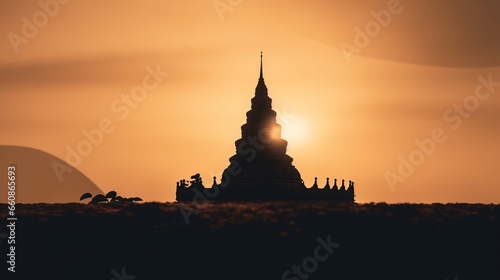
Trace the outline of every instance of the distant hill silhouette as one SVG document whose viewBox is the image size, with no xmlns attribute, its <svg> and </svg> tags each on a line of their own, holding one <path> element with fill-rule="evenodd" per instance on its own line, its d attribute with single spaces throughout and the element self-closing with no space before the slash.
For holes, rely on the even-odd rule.
<svg viewBox="0 0 500 280">
<path fill-rule="evenodd" d="M 86 176 L 75 168 L 69 165 L 64 161 L 50 154 L 40 150 L 32 148 L 16 146 L 0 145 L 0 177 L 3 183 L 7 181 L 7 167 L 10 165 L 16 165 L 16 203 L 59 203 L 76 202 L 81 195 L 86 192 L 95 193 L 102 193 L 99 187 L 95 184 Z M 0 203 L 7 203 L 7 188 L 0 193 Z M 55 171 L 54 166 L 60 170 L 71 168 L 72 172 L 59 173 L 59 178 Z"/>
</svg>

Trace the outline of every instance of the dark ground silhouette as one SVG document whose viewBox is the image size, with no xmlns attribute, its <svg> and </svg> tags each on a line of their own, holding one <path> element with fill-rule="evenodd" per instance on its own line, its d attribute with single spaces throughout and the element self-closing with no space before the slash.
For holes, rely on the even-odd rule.
<svg viewBox="0 0 500 280">
<path fill-rule="evenodd" d="M 127 275 L 136 276 L 136 280 L 147 279 L 282 279 L 283 273 L 312 256 L 319 238 L 341 244 L 326 260 L 318 263 L 317 269 L 306 279 L 441 279 L 500 279 L 500 205 L 460 204 L 402 204 L 398 205 L 376 204 L 338 204 L 327 202 L 287 202 L 180 204 L 175 203 L 115 204 L 111 203 L 97 205 L 77 204 L 20 204 L 17 208 L 16 247 L 16 279 L 117 279 L 110 271 L 121 272 L 124 268 Z M 198 208 L 199 213 L 190 216 L 188 225 L 180 213 L 179 206 Z M 6 266 L 5 243 L 0 243 L 2 250 L 0 261 Z M 6 220 L 6 213 L 2 210 L 0 219 Z M 295 275 L 289 275 L 288 279 L 303 279 Z"/>
</svg>

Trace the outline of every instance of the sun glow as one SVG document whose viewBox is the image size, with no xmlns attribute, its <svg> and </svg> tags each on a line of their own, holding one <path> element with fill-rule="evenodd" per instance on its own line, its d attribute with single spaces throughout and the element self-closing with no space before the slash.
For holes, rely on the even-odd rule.
<svg viewBox="0 0 500 280">
<path fill-rule="evenodd" d="M 271 130 L 269 135 L 271 139 L 280 139 L 281 133 L 281 129 L 278 127 L 276 127 L 272 129 Z"/>
<path fill-rule="evenodd" d="M 302 143 L 306 141 L 307 140 L 308 132 L 307 126 L 303 119 L 295 118 L 291 120 L 287 120 L 282 123 L 281 122 L 282 128 L 282 138 L 288 141 L 288 142 L 297 143 Z"/>
</svg>

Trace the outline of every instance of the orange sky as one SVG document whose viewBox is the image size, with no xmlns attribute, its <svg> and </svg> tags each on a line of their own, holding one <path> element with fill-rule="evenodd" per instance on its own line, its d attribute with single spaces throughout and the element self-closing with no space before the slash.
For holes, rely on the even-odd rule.
<svg viewBox="0 0 500 280">
<path fill-rule="evenodd" d="M 497 174 L 500 156 L 498 123 L 500 108 L 500 33 L 495 13 L 500 7 L 495 1 L 348 1 L 253 1 L 203 0 L 175 1 L 153 0 L 143 2 L 118 0 L 96 2 L 73 0 L 66 3 L 46 0 L 53 15 L 48 15 L 37 1 L 0 1 L 0 35 L 0 100 L 1 144 L 34 147 L 66 160 L 68 151 L 86 139 L 81 130 L 93 131 L 104 118 L 114 128 L 75 166 L 105 191 L 113 189 L 126 196 L 139 196 L 148 201 L 174 201 L 175 182 L 199 172 L 208 183 L 213 175 L 219 177 L 235 151 L 234 142 L 239 136 L 257 83 L 260 51 L 264 51 L 264 76 L 279 122 L 283 127 L 283 138 L 289 142 L 288 151 L 307 186 L 311 186 L 316 175 L 324 186 L 326 177 L 355 180 L 357 202 L 469 202 L 500 203 L 500 180 Z M 150 73 L 147 68 L 168 72 L 168 76 L 148 79 L 151 89 L 138 100 L 125 101 Z M 436 128 L 443 133 L 428 156 L 419 151 L 415 141 L 430 138 Z M 410 154 L 420 161 L 413 171 L 403 174 L 398 171 L 401 159 L 410 160 Z M 371 25 L 372 36 L 361 46 L 357 27 L 363 30 Z M 388 172 L 402 177 L 391 187 L 386 178 Z M 481 82 L 478 77 L 494 81 L 489 88 L 484 86 L 474 95 Z M 347 44 L 356 48 L 358 52 L 347 56 L 341 47 Z M 33 31 L 24 26 L 34 18 L 40 26 Z M 453 110 L 465 101 L 463 115 Z M 378 16 L 384 22 L 373 24 Z"/>
</svg>

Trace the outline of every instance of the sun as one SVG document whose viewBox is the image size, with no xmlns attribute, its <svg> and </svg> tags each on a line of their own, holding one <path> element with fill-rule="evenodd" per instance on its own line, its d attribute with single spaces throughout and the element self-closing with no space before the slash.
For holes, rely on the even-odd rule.
<svg viewBox="0 0 500 280">
<path fill-rule="evenodd" d="M 303 143 L 307 140 L 309 131 L 307 126 L 305 120 L 298 117 L 296 117 L 291 120 L 286 120 L 281 123 L 282 129 L 282 138 L 286 140 L 290 143 L 297 144 Z"/>
</svg>

